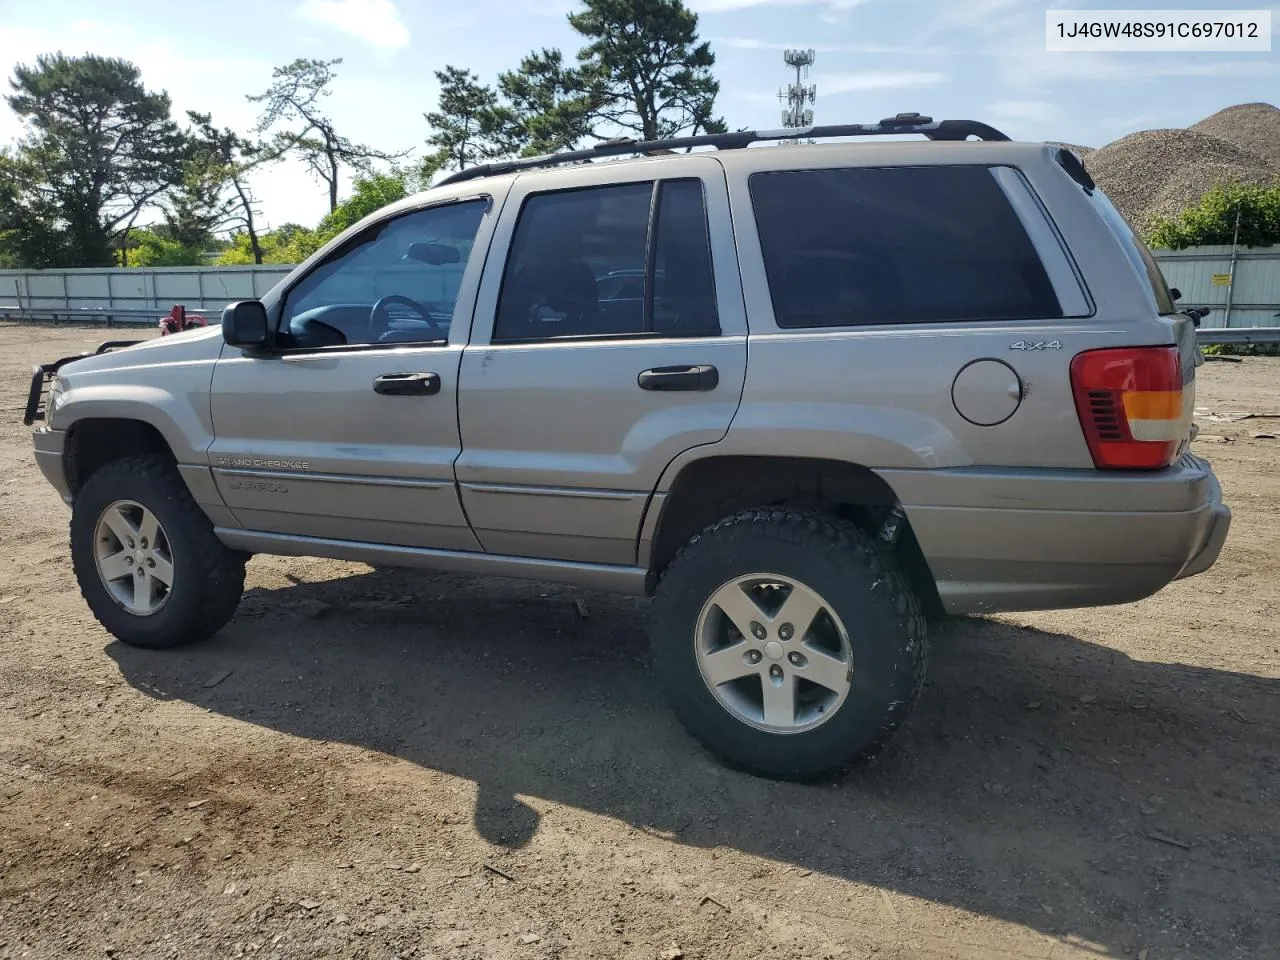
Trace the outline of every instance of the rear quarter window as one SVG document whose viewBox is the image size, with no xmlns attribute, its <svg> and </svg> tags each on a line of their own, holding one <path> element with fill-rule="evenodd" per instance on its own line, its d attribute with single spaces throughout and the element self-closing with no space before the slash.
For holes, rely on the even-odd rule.
<svg viewBox="0 0 1280 960">
<path fill-rule="evenodd" d="M 1169 287 L 1157 262 L 1146 245 L 1139 237 L 1127 220 L 1099 187 L 1090 192 L 1091 203 L 1122 247 L 1129 262 L 1137 274 L 1148 282 L 1158 310 L 1161 315 L 1169 315 L 1178 312 Z"/>
<path fill-rule="evenodd" d="M 776 321 L 783 328 L 1061 318 L 1064 311 L 1033 243 L 1001 187 L 987 166 L 933 166 L 786 171 L 753 174 L 749 185 Z"/>
</svg>

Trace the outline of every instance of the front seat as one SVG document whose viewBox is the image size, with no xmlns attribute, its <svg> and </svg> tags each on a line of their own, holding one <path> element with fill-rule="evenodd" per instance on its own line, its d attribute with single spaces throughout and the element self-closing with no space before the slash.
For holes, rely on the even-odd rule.
<svg viewBox="0 0 1280 960">
<path fill-rule="evenodd" d="M 495 336 L 499 339 L 533 339 L 596 332 L 599 321 L 599 298 L 596 278 L 590 268 L 581 260 L 561 260 L 544 258 L 522 265 L 503 290 L 499 306 Z M 545 309 L 563 315 L 563 319 L 550 319 L 540 316 Z"/>
<path fill-rule="evenodd" d="M 593 271 L 582 260 L 551 261 L 541 265 L 533 277 L 534 284 L 542 294 L 542 302 L 555 313 L 564 315 L 562 320 L 546 323 L 549 328 L 545 335 L 578 335 L 596 332 L 599 326 L 599 301 L 597 281 Z"/>
</svg>

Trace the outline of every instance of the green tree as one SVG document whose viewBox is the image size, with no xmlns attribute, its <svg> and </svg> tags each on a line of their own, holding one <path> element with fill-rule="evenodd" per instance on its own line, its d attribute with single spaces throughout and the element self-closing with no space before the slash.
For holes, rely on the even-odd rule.
<svg viewBox="0 0 1280 960">
<path fill-rule="evenodd" d="M 25 123 L 26 132 L 3 172 L 13 198 L 7 231 L 12 245 L 13 231 L 31 241 L 30 246 L 9 249 L 9 257 L 27 266 L 107 266 L 114 262 L 112 239 L 124 238 L 141 213 L 180 180 L 185 145 L 171 114 L 168 94 L 146 91 L 136 66 L 124 60 L 96 56 L 70 57 L 58 53 L 38 56 L 34 66 L 16 65 L 7 103 Z"/>
<path fill-rule="evenodd" d="M 195 205 L 206 219 L 211 232 L 228 229 L 242 230 L 246 235 L 255 263 L 262 263 L 264 254 L 258 236 L 255 219 L 258 213 L 250 179 L 252 173 L 279 160 L 282 151 L 265 143 L 245 138 L 230 129 L 220 129 L 214 126 L 209 114 L 188 112 L 188 117 L 194 128 L 190 135 L 197 160 L 192 172 L 196 177 L 198 199 Z"/>
<path fill-rule="evenodd" d="M 523 58 L 518 69 L 500 74 L 498 84 L 509 111 L 507 137 L 524 155 L 540 155 L 573 148 L 592 133 L 594 99 L 592 87 L 582 72 L 565 65 L 561 50 L 544 48 Z"/>
<path fill-rule="evenodd" d="M 293 129 L 276 133 L 276 150 L 295 152 L 327 187 L 331 212 L 337 207 L 340 179 L 345 169 L 370 173 L 376 161 L 394 161 L 406 153 L 388 154 L 339 135 L 332 121 L 321 108 L 321 101 L 331 94 L 330 86 L 336 75 L 331 68 L 342 62 L 341 58 L 325 60 L 300 58 L 273 70 L 273 83 L 263 94 L 248 96 L 248 101 L 265 104 L 256 130 L 261 134 L 283 123 L 292 125 Z"/>
<path fill-rule="evenodd" d="M 0 147 L 0 268 L 11 268 L 56 265 L 75 262 L 67 247 L 68 238 L 65 231 L 56 227 L 59 214 L 51 195 L 40 189 L 39 170 L 25 156 Z"/>
<path fill-rule="evenodd" d="M 713 109 L 720 87 L 712 72 L 716 60 L 708 42 L 697 39 L 698 17 L 679 0 L 583 0 L 583 9 L 568 15 L 570 27 L 589 42 L 578 53 L 576 66 L 568 66 L 560 50 L 544 48 L 525 57 L 517 70 L 499 75 L 499 86 L 508 115 L 502 145 L 514 153 L 537 154 L 572 148 L 585 139 L 625 134 L 645 141 L 728 129 Z"/>
<path fill-rule="evenodd" d="M 426 143 L 435 149 L 422 161 L 421 174 L 426 180 L 442 169 L 458 170 L 514 152 L 518 144 L 508 138 L 516 120 L 509 110 L 499 105 L 497 96 L 493 89 L 480 83 L 469 70 L 447 65 L 444 70 L 434 72 L 441 86 L 437 110 L 424 115 L 431 128 Z"/>
<path fill-rule="evenodd" d="M 389 173 L 374 173 L 356 178 L 353 183 L 353 194 L 339 204 L 337 208 L 322 219 L 315 232 L 320 239 L 319 246 L 370 214 L 409 195 L 412 188 L 407 174 L 397 171 Z"/>
<path fill-rule="evenodd" d="M 631 132 L 643 140 L 664 139 L 683 133 L 720 132 L 726 129 L 723 120 L 714 116 L 714 103 L 720 87 L 711 70 L 716 60 L 708 42 L 697 39 L 698 17 L 679 0 L 584 0 L 585 9 L 567 16 L 571 27 L 590 42 L 578 54 L 582 81 L 587 86 L 592 121 Z"/>
<path fill-rule="evenodd" d="M 1245 247 L 1269 246 L 1280 242 L 1280 186 L 1268 188 L 1246 185 L 1219 185 L 1205 194 L 1198 203 L 1172 218 L 1160 217 L 1155 218 L 1146 238 L 1150 246 L 1173 249 L 1204 245 L 1224 245 L 1236 242 Z"/>
<path fill-rule="evenodd" d="M 234 214 L 233 200 L 224 195 L 225 179 L 222 166 L 217 159 L 193 142 L 190 158 L 183 164 L 183 180 L 171 192 L 165 206 L 165 220 L 161 234 L 168 240 L 182 247 L 198 251 L 212 244 L 215 232 L 225 227 Z"/>
</svg>

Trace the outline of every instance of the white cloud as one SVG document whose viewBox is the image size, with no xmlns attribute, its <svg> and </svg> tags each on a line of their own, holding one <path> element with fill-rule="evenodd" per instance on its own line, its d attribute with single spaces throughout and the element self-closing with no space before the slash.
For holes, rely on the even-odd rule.
<svg viewBox="0 0 1280 960">
<path fill-rule="evenodd" d="M 746 9 L 770 6 L 819 6 L 839 10 L 848 10 L 866 3 L 871 0 L 688 0 L 688 6 L 698 14 L 711 14 L 731 12 Z"/>
<path fill-rule="evenodd" d="M 818 95 L 890 89 L 900 89 L 938 85 L 947 81 L 947 75 L 939 72 L 913 71 L 867 71 L 847 73 L 824 74 L 817 77 Z"/>
<path fill-rule="evenodd" d="M 1020 0 L 957 0 L 950 2 L 943 1 L 923 16 L 916 39 L 923 43 L 945 42 L 952 50 L 972 52 L 975 42 L 998 45 L 1003 49 L 1044 49 L 1044 6 Z"/>
<path fill-rule="evenodd" d="M 1010 15 L 1016 10 L 1024 10 L 1033 17 L 1038 16 L 1043 23 L 1043 11 L 1037 4 L 1035 10 L 1027 10 L 1026 0 L 960 0 L 956 2 L 939 4 L 929 19 L 929 26 L 936 29 L 952 30 L 958 28 L 976 30 L 980 32 L 999 32 L 1007 27 Z"/>
<path fill-rule="evenodd" d="M 1044 121 L 1053 119 L 1059 113 L 1057 105 L 1045 101 L 1029 100 L 1006 100 L 993 103 L 987 108 L 988 112 L 1003 119 L 1034 121 Z"/>
<path fill-rule="evenodd" d="M 571 13 L 578 9 L 578 0 L 539 0 L 539 2 L 533 3 L 525 8 L 536 16 L 553 18 L 563 20 Z"/>
<path fill-rule="evenodd" d="M 296 10 L 297 16 L 314 23 L 329 27 L 363 40 L 373 46 L 386 50 L 398 50 L 410 45 L 410 35 L 393 0 L 305 0 Z"/>
<path fill-rule="evenodd" d="M 1262 77 L 1280 75 L 1280 64 L 1273 59 L 1190 58 L 1181 54 L 1150 54 L 1139 56 L 1103 53 L 1038 53 L 1007 54 L 1002 57 L 1001 70 L 1006 80 L 1024 90 L 1041 88 L 1060 83 L 1118 83 L 1192 77 L 1223 79 L 1231 77 Z"/>
<path fill-rule="evenodd" d="M 735 49 L 778 51 L 789 49 L 813 49 L 818 53 L 853 53 L 899 55 L 940 55 L 944 52 L 936 48 L 917 46 L 900 46 L 870 43 L 827 44 L 798 42 L 787 43 L 754 38 L 730 36 L 709 38 L 713 48 L 724 47 Z"/>
</svg>

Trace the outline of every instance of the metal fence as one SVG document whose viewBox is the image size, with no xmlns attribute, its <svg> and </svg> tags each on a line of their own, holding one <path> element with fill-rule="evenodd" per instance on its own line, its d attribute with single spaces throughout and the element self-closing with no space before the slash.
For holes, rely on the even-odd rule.
<svg viewBox="0 0 1280 960">
<path fill-rule="evenodd" d="M 67 269 L 17 271 L 0 269 L 0 318 L 13 319 L 116 323 L 154 323 L 175 304 L 182 304 L 190 312 L 216 316 L 229 301 L 261 297 L 294 267 L 287 265 L 258 266 Z"/>
<path fill-rule="evenodd" d="M 1224 245 L 1195 247 L 1177 251 L 1163 249 L 1152 252 L 1170 286 L 1179 289 L 1182 295 L 1178 306 L 1204 308 L 1210 311 L 1200 324 L 1203 332 L 1218 328 L 1280 328 L 1280 248 L 1244 248 Z"/>
<path fill-rule="evenodd" d="M 213 320 L 228 301 L 262 296 L 294 267 L 290 265 L 69 269 L 20 271 L 0 270 L 0 318 L 129 324 L 153 324 L 176 303 Z M 1152 251 L 1170 285 L 1181 290 L 1180 307 L 1208 309 L 1200 327 L 1202 343 L 1280 343 L 1280 248 L 1248 248 L 1214 246 Z"/>
</svg>

